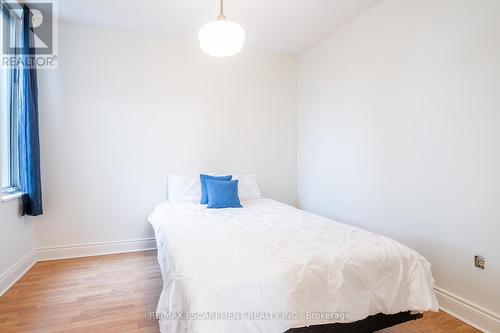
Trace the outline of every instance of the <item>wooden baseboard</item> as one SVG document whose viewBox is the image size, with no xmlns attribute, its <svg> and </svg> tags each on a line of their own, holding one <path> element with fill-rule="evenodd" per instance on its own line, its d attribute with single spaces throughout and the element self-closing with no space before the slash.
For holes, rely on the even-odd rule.
<svg viewBox="0 0 500 333">
<path fill-rule="evenodd" d="M 156 242 L 154 238 L 147 238 L 145 239 L 138 239 L 122 241 L 115 241 L 100 243 L 82 244 L 40 248 L 36 249 L 38 261 L 43 261 L 52 260 L 73 258 L 111 254 L 132 252 L 156 249 Z"/>
<path fill-rule="evenodd" d="M 448 291 L 439 287 L 435 287 L 436 294 L 441 310 L 474 327 L 483 332 L 492 333 L 500 332 L 500 315 L 483 308 Z"/>
<path fill-rule="evenodd" d="M 36 254 L 37 253 L 33 250 L 28 253 L 22 258 L 6 272 L 0 277 L 0 297 L 11 287 L 37 262 Z"/>
</svg>

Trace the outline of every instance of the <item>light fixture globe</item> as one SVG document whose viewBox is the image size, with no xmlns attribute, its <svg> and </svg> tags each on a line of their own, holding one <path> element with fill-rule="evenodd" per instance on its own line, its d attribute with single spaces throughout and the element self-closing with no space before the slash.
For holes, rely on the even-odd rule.
<svg viewBox="0 0 500 333">
<path fill-rule="evenodd" d="M 217 57 L 229 57 L 238 54 L 243 48 L 245 37 L 245 31 L 241 26 L 233 22 L 225 20 L 217 20 L 204 25 L 199 31 L 199 40 L 201 48 L 206 54 Z"/>
<path fill-rule="evenodd" d="M 211 22 L 203 26 L 199 31 L 199 41 L 202 51 L 209 55 L 217 57 L 229 57 L 237 54 L 242 50 L 245 39 L 245 31 L 241 26 L 234 22 L 226 20 L 226 17 L 223 12 L 223 0 L 220 0 L 220 13 L 216 21 Z"/>
</svg>

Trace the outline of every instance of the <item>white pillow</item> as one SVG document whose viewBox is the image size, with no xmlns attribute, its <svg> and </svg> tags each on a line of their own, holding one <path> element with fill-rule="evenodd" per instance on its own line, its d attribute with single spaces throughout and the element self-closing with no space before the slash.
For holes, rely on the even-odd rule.
<svg viewBox="0 0 500 333">
<path fill-rule="evenodd" d="M 241 201 L 245 201 L 249 200 L 262 198 L 261 192 L 257 181 L 257 177 L 254 173 L 249 175 L 233 175 L 233 179 L 238 179 L 238 194 Z"/>
<path fill-rule="evenodd" d="M 199 203 L 201 199 L 201 191 L 200 174 L 180 175 L 175 174 L 173 175 L 168 175 L 168 200 L 175 202 L 190 202 Z M 241 201 L 245 201 L 249 200 L 262 198 L 261 192 L 257 181 L 257 177 L 254 173 L 249 175 L 233 175 L 233 179 L 238 181 L 238 194 Z M 206 173 L 204 174 L 215 175 L 214 173 Z"/>
<path fill-rule="evenodd" d="M 175 202 L 192 202 L 199 203 L 201 199 L 201 191 L 200 174 L 192 174 L 190 175 L 168 175 L 168 200 Z"/>
</svg>

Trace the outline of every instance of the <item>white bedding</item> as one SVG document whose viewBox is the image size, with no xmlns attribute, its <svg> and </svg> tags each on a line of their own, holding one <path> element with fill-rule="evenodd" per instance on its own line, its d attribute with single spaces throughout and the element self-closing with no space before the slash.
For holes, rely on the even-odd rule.
<svg viewBox="0 0 500 333">
<path fill-rule="evenodd" d="M 148 219 L 154 228 L 158 247 L 158 256 L 164 283 L 157 310 L 161 331 L 165 333 L 244 333 L 249 332 L 280 333 L 290 328 L 337 322 L 353 322 L 378 313 L 390 314 L 408 310 L 417 311 L 437 310 L 438 306 L 433 289 L 433 280 L 429 263 L 423 256 L 394 240 L 300 210 L 270 199 L 259 199 L 243 202 L 244 208 L 236 209 L 210 210 L 200 204 L 177 202 L 166 202 L 157 206 Z"/>
</svg>

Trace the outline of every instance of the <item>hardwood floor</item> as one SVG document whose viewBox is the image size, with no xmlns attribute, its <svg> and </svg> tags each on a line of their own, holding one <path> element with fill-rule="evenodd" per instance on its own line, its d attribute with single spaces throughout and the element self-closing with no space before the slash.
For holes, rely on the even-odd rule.
<svg viewBox="0 0 500 333">
<path fill-rule="evenodd" d="M 450 333 L 471 333 L 480 332 L 472 327 L 443 312 L 435 313 L 424 313 L 424 317 L 415 322 L 409 322 L 396 326 L 379 331 L 378 333 Z"/>
<path fill-rule="evenodd" d="M 0 299 L 0 333 L 18 332 L 51 333 L 63 332 L 67 333 L 88 332 L 96 333 L 131 332 L 159 332 L 157 322 L 148 315 L 155 310 L 162 284 L 160 272 L 156 259 L 156 251 L 132 253 L 42 262 L 38 263 Z M 385 333 L 471 333 L 479 331 L 442 312 L 437 313 L 426 313 L 423 319 L 381 331 Z"/>
</svg>

